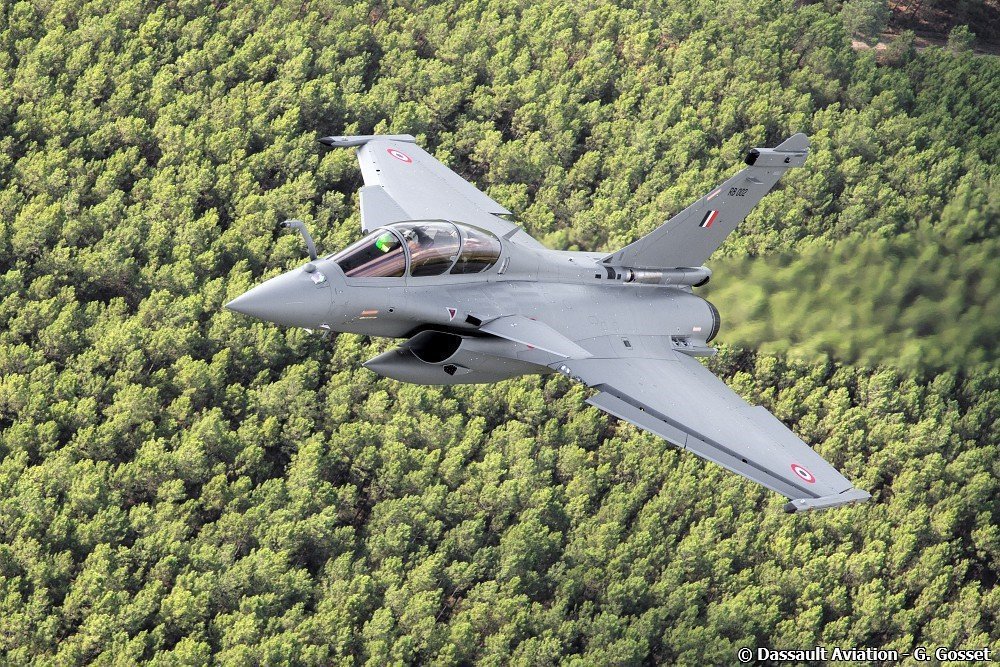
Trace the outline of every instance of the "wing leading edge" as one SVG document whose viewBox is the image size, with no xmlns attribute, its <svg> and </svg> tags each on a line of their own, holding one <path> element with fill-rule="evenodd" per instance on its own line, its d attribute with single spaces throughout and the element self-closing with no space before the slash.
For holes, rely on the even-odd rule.
<svg viewBox="0 0 1000 667">
<path fill-rule="evenodd" d="M 857 488 L 763 407 L 749 405 L 705 367 L 687 355 L 674 353 L 663 359 L 616 358 L 566 360 L 552 366 L 600 390 L 588 403 L 758 483 L 791 499 L 784 507 L 789 512 L 826 508 L 869 500 L 870 494 Z"/>
</svg>

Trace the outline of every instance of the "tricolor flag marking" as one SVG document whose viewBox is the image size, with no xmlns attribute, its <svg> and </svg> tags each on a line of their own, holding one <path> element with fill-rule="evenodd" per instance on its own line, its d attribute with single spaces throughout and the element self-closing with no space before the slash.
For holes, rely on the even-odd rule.
<svg viewBox="0 0 1000 667">
<path fill-rule="evenodd" d="M 700 223 L 700 227 L 705 228 L 710 228 L 718 216 L 718 210 L 709 210 L 702 219 Z"/>
<path fill-rule="evenodd" d="M 715 197 L 721 192 L 722 188 L 719 188 L 707 195 L 706 200 L 707 201 L 709 201 Z"/>
<path fill-rule="evenodd" d="M 367 310 L 363 310 L 360 315 L 359 319 L 376 319 L 379 312 L 379 310 L 375 309 L 371 309 Z"/>
</svg>

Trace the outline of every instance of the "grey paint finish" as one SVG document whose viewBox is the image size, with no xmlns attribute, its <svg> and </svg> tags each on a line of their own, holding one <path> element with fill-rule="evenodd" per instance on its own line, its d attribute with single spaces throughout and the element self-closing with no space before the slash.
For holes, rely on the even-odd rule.
<svg viewBox="0 0 1000 667">
<path fill-rule="evenodd" d="M 858 489 L 764 408 L 749 405 L 694 358 L 716 353 L 708 343 L 720 325 L 714 307 L 691 290 L 712 274 L 701 265 L 786 171 L 805 162 L 809 140 L 800 133 L 773 149 L 752 149 L 747 167 L 654 231 L 613 254 L 548 250 L 503 216 L 510 213 L 417 146 L 409 135 L 324 138 L 326 145 L 357 147 L 365 184 L 360 193 L 363 227 L 369 231 L 396 222 L 436 219 L 452 221 L 462 233 L 440 242 L 424 231 L 443 225 L 397 225 L 393 234 L 374 233 L 369 239 L 389 239 L 394 251 L 369 240 L 343 255 L 322 257 L 268 281 L 226 304 L 232 310 L 287 326 L 406 339 L 399 346 L 364 363 L 373 372 L 403 381 L 432 384 L 494 382 L 524 374 L 559 372 L 598 390 L 589 403 L 789 498 L 788 511 L 819 509 L 868 500 L 868 494 Z M 424 257 L 438 252 L 437 275 L 410 275 L 411 257 Z M 480 258 L 472 265 L 456 259 L 465 252 Z"/>
<path fill-rule="evenodd" d="M 407 213 L 392 199 L 381 185 L 366 185 L 359 190 L 359 197 L 362 231 L 364 233 L 389 224 L 409 219 Z"/>
<path fill-rule="evenodd" d="M 425 384 L 458 384 L 491 383 L 527 374 L 541 374 L 552 372 L 546 366 L 520 358 L 524 347 L 502 339 L 460 336 L 453 334 L 429 331 L 423 331 L 398 347 L 388 351 L 364 363 L 365 367 L 381 375 L 406 382 Z"/>
<path fill-rule="evenodd" d="M 648 421 L 637 425 L 657 433 L 673 443 L 728 468 L 788 497 L 817 498 L 836 495 L 851 489 L 851 483 L 763 408 L 750 406 L 695 359 L 673 352 L 669 356 L 659 359 L 638 358 L 626 359 L 567 360 L 558 365 L 562 372 L 579 377 L 588 385 L 597 387 L 630 407 L 620 416 L 635 423 L 636 412 Z M 808 474 L 796 473 L 794 466 Z"/>
<path fill-rule="evenodd" d="M 231 310 L 286 326 L 293 326 L 309 328 L 328 318 L 332 310 L 334 290 L 328 279 L 318 284 L 312 278 L 316 271 L 296 270 L 275 277 L 252 289 L 225 305 Z"/>
<path fill-rule="evenodd" d="M 480 326 L 480 331 L 517 343 L 542 350 L 564 358 L 581 359 L 592 357 L 593 355 L 551 327 L 535 319 L 528 318 L 521 315 L 509 315 L 500 317 Z"/>
</svg>

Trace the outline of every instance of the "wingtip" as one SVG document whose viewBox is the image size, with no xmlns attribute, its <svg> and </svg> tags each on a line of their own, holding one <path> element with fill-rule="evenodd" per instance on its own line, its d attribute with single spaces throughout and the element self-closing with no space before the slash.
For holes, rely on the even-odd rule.
<svg viewBox="0 0 1000 667">
<path fill-rule="evenodd" d="M 866 503 L 871 498 L 871 494 L 866 491 L 852 488 L 842 493 L 823 497 L 806 499 L 802 498 L 791 500 L 782 507 L 786 513 L 795 513 L 809 511 L 824 510 L 847 505 Z"/>
<path fill-rule="evenodd" d="M 328 147 L 334 148 L 343 147 L 356 147 L 361 146 L 370 141 L 377 140 L 400 141 L 402 142 L 415 143 L 416 139 L 413 135 L 405 134 L 397 135 L 332 135 L 319 138 L 318 142 Z"/>
<path fill-rule="evenodd" d="M 793 135 L 777 146 L 776 146 L 774 150 L 786 151 L 802 151 L 808 149 L 810 146 L 810 138 L 805 134 L 800 132 Z"/>
</svg>

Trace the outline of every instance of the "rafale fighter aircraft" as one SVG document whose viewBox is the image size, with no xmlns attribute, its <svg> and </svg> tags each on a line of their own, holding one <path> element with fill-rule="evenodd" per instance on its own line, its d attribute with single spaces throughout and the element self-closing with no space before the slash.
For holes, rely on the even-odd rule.
<svg viewBox="0 0 1000 667">
<path fill-rule="evenodd" d="M 597 390 L 588 403 L 788 497 L 787 512 L 834 507 L 870 499 L 764 408 L 747 404 L 695 358 L 716 353 L 709 344 L 720 328 L 719 313 L 712 304 L 692 293 L 712 276 L 703 264 L 787 170 L 805 163 L 809 138 L 798 133 L 776 147 L 749 150 L 746 167 L 646 236 L 612 253 L 554 251 L 543 246 L 508 218 L 512 213 L 442 164 L 405 135 L 333 136 L 319 140 L 328 147 L 356 147 L 365 185 L 359 190 L 363 239 L 338 252 L 320 259 L 302 222 L 288 221 L 304 235 L 312 261 L 261 284 L 225 305 L 231 310 L 285 326 L 406 339 L 399 346 L 363 364 L 379 375 L 406 382 L 425 384 L 491 383 L 526 374 L 558 372 Z"/>
</svg>

